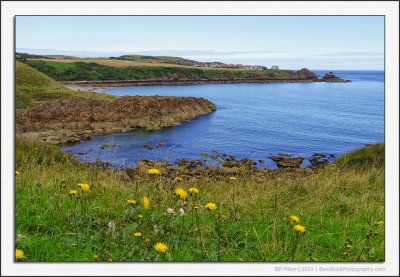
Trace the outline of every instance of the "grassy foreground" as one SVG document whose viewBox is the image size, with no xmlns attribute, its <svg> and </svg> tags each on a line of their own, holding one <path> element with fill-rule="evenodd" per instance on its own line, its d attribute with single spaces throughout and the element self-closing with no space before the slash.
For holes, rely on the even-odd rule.
<svg viewBox="0 0 400 277">
<path fill-rule="evenodd" d="M 148 180 L 132 181 L 123 172 L 79 163 L 72 157 L 60 151 L 57 147 L 27 140 L 17 139 L 16 143 L 15 224 L 16 249 L 24 251 L 16 253 L 20 261 L 384 261 L 384 145 L 380 144 L 364 148 L 344 156 L 318 174 L 307 177 L 290 178 L 283 173 L 272 179 L 267 179 L 260 183 L 253 180 L 251 176 L 237 175 L 235 180 L 217 181 L 206 177 L 195 183 L 176 179 L 168 180 L 157 174 L 149 174 Z M 197 188 L 199 193 L 190 195 L 188 188 Z M 181 188 L 185 191 L 177 191 L 181 196 L 176 195 L 176 188 Z"/>
<path fill-rule="evenodd" d="M 51 78 L 23 63 L 16 61 L 16 67 L 15 84 L 16 88 L 15 103 L 16 109 L 36 106 L 48 101 L 59 99 L 65 99 L 74 96 L 93 98 L 98 98 L 108 100 L 113 100 L 117 97 L 103 93 L 87 92 L 77 92 L 69 89 Z"/>
</svg>

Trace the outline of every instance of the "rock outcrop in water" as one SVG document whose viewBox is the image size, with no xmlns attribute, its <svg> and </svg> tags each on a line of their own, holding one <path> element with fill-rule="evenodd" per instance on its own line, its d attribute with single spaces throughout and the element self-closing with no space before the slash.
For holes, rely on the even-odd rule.
<svg viewBox="0 0 400 277">
<path fill-rule="evenodd" d="M 98 99 L 76 97 L 65 100 L 59 100 L 46 103 L 36 107 L 16 110 L 15 118 L 17 135 L 28 136 L 52 143 L 57 144 L 68 144 L 79 143 L 81 139 L 89 140 L 91 134 L 103 134 L 128 130 L 133 130 L 136 128 L 144 128 L 147 130 L 157 130 L 161 128 L 170 127 L 174 126 L 180 123 L 188 121 L 202 115 L 208 114 L 216 110 L 215 104 L 203 98 L 187 97 L 147 96 L 125 96 L 111 102 Z"/>
<path fill-rule="evenodd" d="M 319 80 L 319 81 L 324 82 L 351 82 L 350 80 L 346 80 L 342 79 L 337 76 L 332 73 L 334 72 L 328 72 L 330 73 L 326 73 L 325 76 L 320 79 Z"/>
</svg>

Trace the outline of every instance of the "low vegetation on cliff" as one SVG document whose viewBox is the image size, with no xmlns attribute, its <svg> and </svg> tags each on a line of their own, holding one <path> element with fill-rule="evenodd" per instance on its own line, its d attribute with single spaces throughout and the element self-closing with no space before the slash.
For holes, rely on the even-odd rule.
<svg viewBox="0 0 400 277">
<path fill-rule="evenodd" d="M 125 170 L 108 169 L 81 163 L 55 146 L 24 139 L 16 139 L 15 218 L 16 259 L 20 261 L 246 261 L 384 261 L 384 144 L 372 145 L 343 156 L 317 173 L 305 175 L 277 169 L 277 173 L 261 180 L 242 172 L 220 180 L 206 174 L 194 181 L 187 179 L 177 171 L 176 176 L 166 177 L 157 166 L 147 168 L 145 177 L 139 178 L 127 175 Z"/>
<path fill-rule="evenodd" d="M 15 104 L 17 109 L 35 106 L 37 106 L 48 101 L 59 99 L 65 99 L 74 96 L 79 96 L 91 98 L 96 98 L 108 100 L 116 99 L 116 97 L 104 93 L 84 92 L 77 92 L 69 89 L 55 80 L 23 63 L 16 61 L 15 86 L 16 90 L 15 99 Z"/>
</svg>

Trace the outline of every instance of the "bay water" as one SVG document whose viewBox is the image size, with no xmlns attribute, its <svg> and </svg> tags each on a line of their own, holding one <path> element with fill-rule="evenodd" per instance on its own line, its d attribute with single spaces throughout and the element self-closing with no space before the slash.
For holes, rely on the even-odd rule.
<svg viewBox="0 0 400 277">
<path fill-rule="evenodd" d="M 214 150 L 234 156 L 237 160 L 250 157 L 256 161 L 265 160 L 268 168 L 274 168 L 275 164 L 267 157 L 281 153 L 292 154 L 309 158 L 315 153 L 332 154 L 338 156 L 369 144 L 384 142 L 384 71 L 335 71 L 334 75 L 353 81 L 348 83 L 336 83 L 318 82 L 314 83 L 226 84 L 218 84 L 179 86 L 140 86 L 103 88 L 98 91 L 118 96 L 129 95 L 191 96 L 207 98 L 216 105 L 217 111 L 167 129 L 156 131 L 148 131 L 142 130 L 101 135 L 94 135 L 90 141 L 83 141 L 79 144 L 63 147 L 64 151 L 75 155 L 82 161 L 93 162 L 99 160 L 111 163 L 117 167 L 121 165 L 134 166 L 138 160 L 145 159 L 160 161 L 166 160 L 171 161 L 183 159 L 198 160 L 202 159 L 201 153 L 210 153 Z M 150 150 L 141 146 L 147 144 L 154 146 L 160 142 L 166 144 Z M 108 149 L 101 149 L 103 144 L 118 145 Z M 330 70 L 314 71 L 322 76 Z M 310 165 L 306 159 L 301 167 Z"/>
</svg>

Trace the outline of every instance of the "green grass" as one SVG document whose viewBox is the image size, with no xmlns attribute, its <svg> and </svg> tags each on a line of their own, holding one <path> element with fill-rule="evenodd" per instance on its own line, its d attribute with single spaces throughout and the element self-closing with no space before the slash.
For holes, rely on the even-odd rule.
<svg viewBox="0 0 400 277">
<path fill-rule="evenodd" d="M 71 90 L 49 77 L 23 63 L 16 61 L 16 80 L 15 84 L 16 88 L 15 103 L 17 109 L 36 106 L 48 101 L 59 99 L 66 99 L 73 96 L 103 99 L 110 101 L 116 99 L 116 97 L 104 93 L 86 92 L 78 92 Z M 47 62 L 51 64 L 53 62 Z"/>
<path fill-rule="evenodd" d="M 239 174 L 236 181 L 220 181 L 206 177 L 195 182 L 171 180 L 159 175 L 142 180 L 130 180 L 124 172 L 110 169 L 103 169 L 77 162 L 74 158 L 62 152 L 56 146 L 20 139 L 16 139 L 16 168 L 20 173 L 16 178 L 16 210 L 15 223 L 16 247 L 23 250 L 26 256 L 22 261 L 93 261 L 93 255 L 99 255 L 99 261 L 107 261 L 110 257 L 114 261 L 169 261 L 377 261 L 384 261 L 384 226 L 375 224 L 384 218 L 384 170 L 382 163 L 374 164 L 367 163 L 363 171 L 353 169 L 338 162 L 325 168 L 322 172 L 306 177 L 288 175 L 282 173 L 275 177 L 267 178 L 262 182 L 256 182 L 252 175 Z M 199 197 L 188 197 L 184 206 L 173 193 L 177 187 L 187 188 L 196 187 L 200 192 Z M 300 224 L 306 228 L 306 232 L 297 236 L 289 219 L 290 214 L 300 217 Z M 365 161 L 369 160 L 370 155 L 383 155 L 381 145 L 365 148 Z M 177 211 L 181 206 L 187 211 L 184 216 L 161 215 L 170 207 Z M 168 254 L 156 252 L 153 246 L 157 241 L 168 245 Z M 209 202 L 217 204 L 217 210 L 208 211 L 202 207 Z M 90 191 L 84 192 L 78 187 L 78 183 L 90 184 Z M 150 199 L 150 209 L 145 209 L 142 204 L 143 196 Z M 138 201 L 134 206 L 126 206 L 127 198 Z M 110 222 L 115 223 L 115 233 L 108 227 Z M 78 190 L 77 195 L 69 196 L 69 190 Z M 134 236 L 135 231 L 143 234 L 140 238 Z M 61 179 L 65 179 L 66 187 L 62 187 Z M 358 155 L 358 162 L 363 164 L 362 157 Z M 352 244 L 348 251 L 345 244 Z M 342 255 L 347 250 L 350 256 Z M 201 206 L 197 211 L 195 205 Z M 144 215 L 140 220 L 138 214 Z"/>
<path fill-rule="evenodd" d="M 174 75 L 180 79 L 199 79 L 234 78 L 290 78 L 289 74 L 280 70 L 242 70 L 220 69 L 205 69 L 186 67 L 152 66 L 135 66 L 119 67 L 102 65 L 92 62 L 74 62 L 68 64 L 48 61 L 34 60 L 30 60 L 25 63 L 55 80 L 60 81 L 105 80 L 135 80 L 158 79 L 171 79 Z"/>
</svg>

